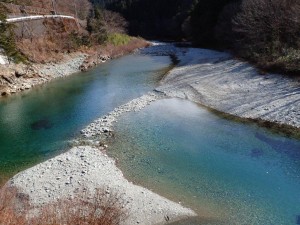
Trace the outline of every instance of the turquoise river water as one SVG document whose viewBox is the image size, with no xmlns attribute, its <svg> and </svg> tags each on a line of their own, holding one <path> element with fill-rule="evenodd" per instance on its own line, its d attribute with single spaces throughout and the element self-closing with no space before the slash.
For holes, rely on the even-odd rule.
<svg viewBox="0 0 300 225">
<path fill-rule="evenodd" d="M 200 217 L 174 223 L 178 225 L 209 224 L 213 225 L 236 224 L 287 225 L 300 224 L 300 141 L 279 135 L 268 130 L 252 125 L 240 123 L 224 119 L 204 108 L 188 101 L 176 99 L 164 99 L 153 103 L 141 111 L 128 113 L 121 117 L 115 128 L 116 132 L 108 153 L 118 159 L 118 165 L 129 179 L 175 201 L 192 208 L 198 213 Z M 4 180 L 21 170 L 65 151 L 69 141 L 78 135 L 80 130 L 95 119 L 107 113 L 116 107 L 153 89 L 172 63 L 169 57 L 134 54 L 104 64 L 86 73 L 79 73 L 35 88 L 29 91 L 0 100 L 0 178 Z"/>
<path fill-rule="evenodd" d="M 124 116 L 116 126 L 116 137 L 111 146 L 109 153 L 118 159 L 119 165 L 125 175 L 135 182 L 153 190 L 177 202 L 181 202 L 197 211 L 200 217 L 192 220 L 182 221 L 176 224 L 184 225 L 203 224 L 284 225 L 300 224 L 300 141 L 281 136 L 253 125 L 248 125 L 224 119 L 212 113 L 206 109 L 188 101 L 175 99 L 165 99 L 153 103 L 142 111 L 137 113 L 133 112 Z"/>
<path fill-rule="evenodd" d="M 65 150 L 68 146 L 68 141 L 75 137 L 83 128 L 95 119 L 108 113 L 116 107 L 153 89 L 153 88 L 161 78 L 172 63 L 169 57 L 165 56 L 150 56 L 135 54 L 123 57 L 106 63 L 86 73 L 80 73 L 64 78 L 55 80 L 45 85 L 34 88 L 27 92 L 0 99 L 0 183 L 17 172 L 23 169 L 56 155 Z"/>
</svg>

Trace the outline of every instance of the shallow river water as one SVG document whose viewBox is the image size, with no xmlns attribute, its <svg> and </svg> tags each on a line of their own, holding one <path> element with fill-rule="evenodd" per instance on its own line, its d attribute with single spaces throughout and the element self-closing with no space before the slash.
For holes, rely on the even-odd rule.
<svg viewBox="0 0 300 225">
<path fill-rule="evenodd" d="M 128 178 L 169 198 L 192 208 L 197 211 L 201 218 L 185 221 L 176 224 L 238 224 L 285 225 L 300 224 L 300 141 L 277 135 L 265 129 L 260 128 L 254 125 L 248 125 L 223 119 L 200 106 L 184 100 L 174 99 L 165 99 L 153 103 L 142 111 L 137 113 L 133 112 L 122 117 L 116 127 L 116 137 L 110 148 L 109 153 L 118 159 L 119 166 Z"/>
<path fill-rule="evenodd" d="M 179 225 L 208 224 L 283 225 L 300 224 L 300 141 L 279 135 L 256 126 L 227 120 L 198 105 L 184 100 L 174 99 L 164 99 L 153 103 L 140 112 L 131 112 L 121 117 L 115 128 L 115 137 L 110 146 L 109 154 L 118 159 L 118 165 L 130 180 L 197 211 L 200 217 L 175 223 Z M 95 119 L 106 114 L 116 107 L 142 95 L 153 89 L 172 64 L 170 57 L 133 54 L 104 64 L 86 73 L 79 73 L 10 97 L 0 99 L 0 183 L 18 171 L 45 160 L 66 150 L 69 141 L 78 135 L 80 130 Z"/>
<path fill-rule="evenodd" d="M 78 135 L 80 130 L 97 118 L 104 115 L 112 110 L 116 107 L 153 89 L 172 63 L 168 56 L 149 56 L 138 54 L 133 54 L 106 63 L 86 73 L 80 73 L 64 78 L 55 80 L 42 86 L 36 87 L 29 91 L 23 93 L 0 99 L 0 183 L 20 170 L 21 170 L 58 154 L 63 151 L 68 147 L 68 141 Z"/>
</svg>

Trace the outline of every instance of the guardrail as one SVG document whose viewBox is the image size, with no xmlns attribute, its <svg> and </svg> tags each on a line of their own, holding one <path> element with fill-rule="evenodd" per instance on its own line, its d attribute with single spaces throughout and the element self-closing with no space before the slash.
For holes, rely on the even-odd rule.
<svg viewBox="0 0 300 225">
<path fill-rule="evenodd" d="M 72 16 L 62 15 L 35 15 L 33 16 L 25 16 L 21 17 L 13 18 L 6 19 L 6 22 L 9 23 L 13 23 L 25 21 L 36 20 L 51 18 L 60 18 L 71 19 L 76 21 L 76 18 Z"/>
</svg>

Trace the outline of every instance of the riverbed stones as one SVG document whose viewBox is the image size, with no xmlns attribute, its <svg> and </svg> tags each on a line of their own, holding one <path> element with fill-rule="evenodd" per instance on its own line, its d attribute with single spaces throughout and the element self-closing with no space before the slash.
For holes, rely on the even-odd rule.
<svg viewBox="0 0 300 225">
<path fill-rule="evenodd" d="M 18 66 L 16 66 L 15 71 L 15 76 L 18 78 L 27 74 L 27 70 L 26 72 L 25 68 Z"/>
<path fill-rule="evenodd" d="M 152 224 L 165 223 L 167 215 L 169 220 L 174 221 L 185 217 L 197 215 L 193 211 L 156 194 L 142 187 L 133 184 L 124 178 L 122 173 L 116 166 L 114 160 L 110 158 L 97 148 L 86 146 L 82 146 L 73 148 L 67 152 L 47 161 L 37 165 L 14 176 L 7 184 L 10 187 L 17 188 L 18 193 L 29 197 L 31 206 L 38 208 L 57 199 L 72 198 L 81 193 L 77 190 L 83 190 L 83 186 L 87 192 L 93 194 L 97 188 L 106 191 L 106 194 L 116 193 L 122 196 L 123 202 L 128 202 L 124 206 L 129 212 L 128 217 L 122 224 L 127 225 L 131 225 L 139 222 L 144 225 Z"/>
<path fill-rule="evenodd" d="M 296 79 L 287 76 L 276 74 L 268 74 L 261 75 L 254 67 L 247 63 L 234 59 L 230 54 L 211 50 L 187 48 L 185 53 L 176 55 L 180 61 L 178 66 L 169 72 L 168 76 L 166 76 L 157 89 L 170 97 L 175 97 L 187 99 L 204 105 L 222 112 L 225 112 L 235 116 L 246 118 L 256 119 L 290 125 L 294 127 L 300 128 L 300 117 L 298 113 L 300 110 L 300 86 Z"/>
<path fill-rule="evenodd" d="M 162 98 L 165 96 L 158 92 L 149 92 L 149 93 L 138 98 L 134 99 L 127 103 L 116 108 L 111 112 L 104 116 L 96 120 L 86 127 L 85 129 L 81 130 L 81 134 L 84 139 L 88 139 L 94 137 L 98 137 L 102 135 L 110 135 L 113 131 L 113 126 L 117 119 L 119 117 L 123 114 L 127 112 L 134 111 L 139 111 L 148 105 L 152 102 Z M 94 140 L 97 141 L 97 139 Z"/>
<path fill-rule="evenodd" d="M 45 83 L 55 78 L 69 75 L 79 71 L 79 67 L 85 59 L 85 54 L 79 53 L 75 54 L 66 56 L 65 60 L 61 62 L 57 63 L 26 65 L 21 63 L 19 64 L 15 64 L 13 63 L 4 65 L 0 65 L 0 84 L 8 89 L 5 92 L 6 93 L 14 93 L 30 89 L 34 86 Z M 5 91 L 2 90 L 3 96 Z"/>
</svg>

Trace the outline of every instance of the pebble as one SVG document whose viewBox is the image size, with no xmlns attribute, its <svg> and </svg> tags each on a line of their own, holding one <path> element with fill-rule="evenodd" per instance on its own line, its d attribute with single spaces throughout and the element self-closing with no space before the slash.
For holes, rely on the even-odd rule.
<svg viewBox="0 0 300 225">
<path fill-rule="evenodd" d="M 94 121 L 88 126 L 84 129 L 80 131 L 82 138 L 87 139 L 103 135 L 103 134 L 108 135 L 113 131 L 112 127 L 117 120 L 117 116 L 118 117 L 127 112 L 134 111 L 139 111 L 141 110 L 152 102 L 158 99 L 162 98 L 162 95 L 157 93 L 151 92 L 149 92 L 149 93 L 140 97 L 141 98 L 134 99 L 127 103 L 116 108 L 111 112 L 104 116 Z M 92 141 L 91 144 L 97 144 L 100 142 L 98 141 Z"/>
</svg>

